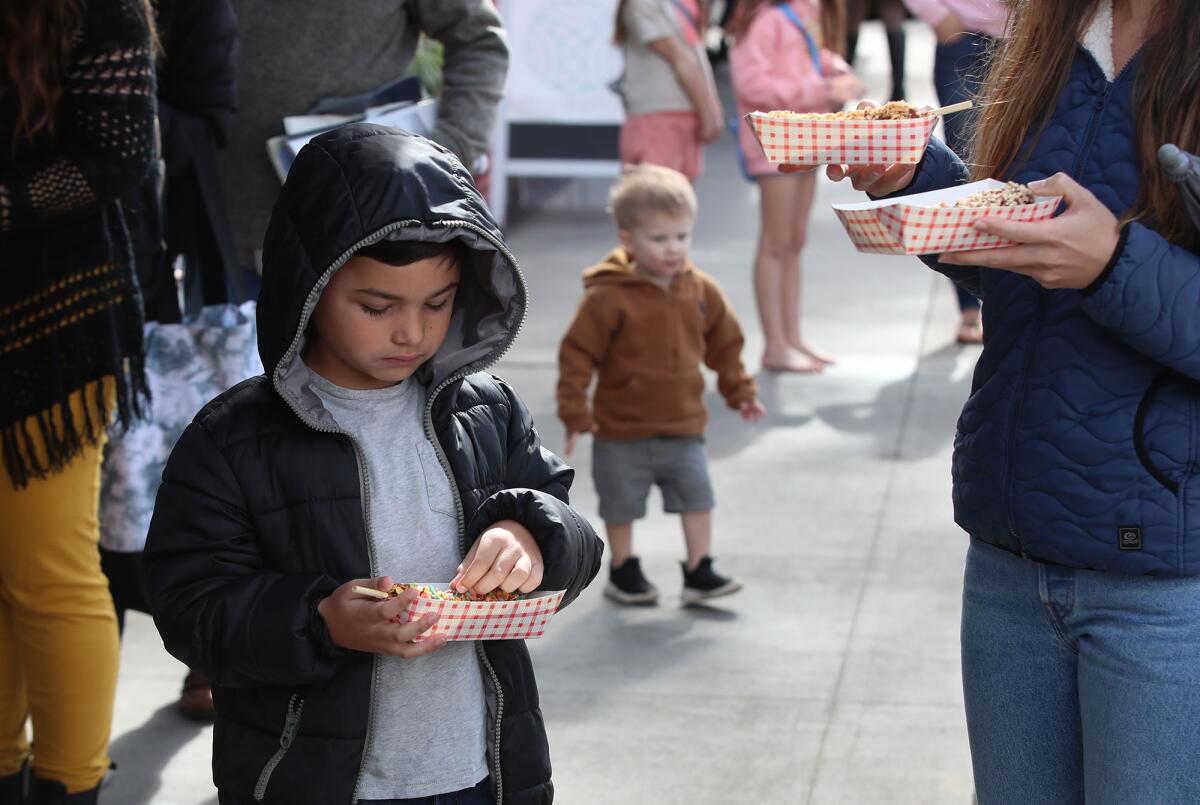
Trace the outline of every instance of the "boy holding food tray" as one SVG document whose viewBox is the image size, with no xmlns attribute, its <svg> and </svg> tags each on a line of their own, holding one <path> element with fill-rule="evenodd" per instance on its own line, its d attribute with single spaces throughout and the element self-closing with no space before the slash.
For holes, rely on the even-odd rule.
<svg viewBox="0 0 1200 805">
<path fill-rule="evenodd" d="M 436 615 L 409 622 L 403 615 L 420 591 L 411 588 L 381 600 L 354 587 L 391 592 L 394 582 L 450 582 L 454 590 L 481 595 L 564 590 L 563 606 L 574 599 L 598 571 L 603 545 L 585 520 L 566 504 L 573 471 L 543 447 L 526 407 L 510 385 L 483 371 L 509 348 L 525 316 L 525 281 L 469 176 L 449 151 L 420 137 L 374 125 L 354 124 L 317 137 L 300 152 L 281 192 L 266 239 L 258 334 L 266 375 L 247 380 L 206 405 L 182 436 L 166 466 L 147 545 L 145 571 L 155 619 L 168 651 L 212 678 L 217 715 L 212 768 L 222 803 L 424 802 L 449 794 L 459 803 L 549 803 L 553 797 L 547 742 L 528 653 L 521 639 L 455 643 L 427 632 Z"/>
<path fill-rule="evenodd" d="M 621 243 L 601 264 L 584 271 L 585 296 L 561 344 L 559 356 L 558 412 L 567 429 L 565 453 L 569 454 L 580 434 L 594 433 L 593 472 L 611 552 L 611 574 L 604 595 L 622 604 L 654 604 L 659 591 L 643 574 L 632 550 L 632 523 L 645 515 L 646 498 L 652 484 L 661 487 L 665 511 L 681 514 L 688 556 L 683 568 L 683 601 L 693 603 L 739 591 L 741 583 L 714 570 L 710 553 L 713 498 L 702 437 L 707 417 L 701 361 L 718 373 L 718 387 L 728 405 L 748 421 L 757 422 L 767 413 L 740 358 L 744 338 L 731 307 L 714 280 L 693 266 L 687 257 L 698 204 L 693 188 L 683 174 L 665 167 L 645 165 L 632 168 L 615 186 L 610 200 Z M 588 387 L 595 372 L 599 374 L 594 403 L 589 406 Z"/>
</svg>

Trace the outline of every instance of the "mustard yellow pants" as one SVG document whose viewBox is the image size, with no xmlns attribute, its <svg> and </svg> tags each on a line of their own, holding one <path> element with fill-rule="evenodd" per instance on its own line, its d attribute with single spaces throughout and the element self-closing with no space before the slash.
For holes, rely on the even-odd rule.
<svg viewBox="0 0 1200 805">
<path fill-rule="evenodd" d="M 0 777 L 17 772 L 31 751 L 25 724 L 31 720 L 33 732 L 33 766 L 36 776 L 65 784 L 69 793 L 92 789 L 100 782 L 109 765 L 108 751 L 119 656 L 117 623 L 107 581 L 101 570 L 98 547 L 101 446 L 89 446 L 61 471 L 16 490 L 0 462 Z M 71 407 L 78 415 L 93 392 L 90 388 L 72 398 Z"/>
</svg>

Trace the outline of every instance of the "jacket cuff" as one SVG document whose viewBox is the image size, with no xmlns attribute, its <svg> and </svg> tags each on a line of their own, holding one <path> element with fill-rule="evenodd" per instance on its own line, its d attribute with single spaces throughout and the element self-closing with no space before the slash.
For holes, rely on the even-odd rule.
<svg viewBox="0 0 1200 805">
<path fill-rule="evenodd" d="M 757 399 L 758 393 L 757 384 L 751 379 L 747 379 L 744 383 L 740 384 L 736 391 L 726 397 L 726 403 L 729 408 L 733 410 L 740 410 L 740 406 L 744 403 L 752 402 Z"/>
<path fill-rule="evenodd" d="M 1084 298 L 1091 296 L 1099 290 L 1110 277 L 1115 267 L 1123 255 L 1130 231 L 1130 227 L 1126 225 L 1120 228 L 1119 237 L 1111 256 L 1103 270 L 1092 283 L 1079 291 Z"/>
<path fill-rule="evenodd" d="M 320 602 L 336 589 L 336 583 L 332 589 L 327 589 L 328 585 L 322 584 L 311 591 L 308 604 L 310 618 L 309 633 L 317 648 L 317 652 L 322 658 L 334 660 L 348 653 L 348 650 L 338 646 L 333 642 L 326 623 L 318 610 Z"/>
<path fill-rule="evenodd" d="M 580 580 L 580 556 L 578 540 L 586 537 L 584 523 L 566 503 L 540 490 L 523 488 L 508 488 L 496 493 L 482 503 L 468 525 L 467 532 L 468 540 L 473 543 L 486 528 L 497 521 L 510 519 L 522 524 L 531 532 L 542 554 L 544 576 L 538 589 L 545 590 L 563 589 L 567 591 L 560 608 L 567 606 L 578 594 L 599 568 L 598 553 L 595 564 L 586 580 Z M 597 543 L 599 539 L 587 527 L 586 531 Z"/>
</svg>

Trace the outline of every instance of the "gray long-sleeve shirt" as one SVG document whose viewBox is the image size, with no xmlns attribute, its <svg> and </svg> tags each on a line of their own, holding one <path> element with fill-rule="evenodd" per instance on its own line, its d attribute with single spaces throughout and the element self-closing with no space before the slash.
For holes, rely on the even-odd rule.
<svg viewBox="0 0 1200 805">
<path fill-rule="evenodd" d="M 507 71 L 508 51 L 501 20 L 490 0 L 360 0 L 352 4 L 286 0 L 233 0 L 240 33 L 239 112 L 233 122 L 229 146 L 218 157 L 218 172 L 240 259 L 249 264 L 254 250 L 260 249 L 280 183 L 267 156 L 266 139 L 283 133 L 282 117 L 306 113 L 316 102 L 326 97 L 353 95 L 373 90 L 404 75 L 413 58 L 421 32 L 444 44 L 443 87 L 433 139 L 454 151 L 468 167 L 488 146 Z"/>
</svg>

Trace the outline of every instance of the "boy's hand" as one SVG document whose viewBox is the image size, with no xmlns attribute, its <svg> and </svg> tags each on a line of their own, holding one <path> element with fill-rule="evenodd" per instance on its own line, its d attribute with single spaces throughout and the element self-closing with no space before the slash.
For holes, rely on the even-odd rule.
<svg viewBox="0 0 1200 805">
<path fill-rule="evenodd" d="M 430 614 L 412 622 L 398 622 L 401 615 L 418 596 L 417 590 L 406 590 L 402 594 L 382 600 L 352 592 L 355 585 L 387 591 L 391 589 L 394 580 L 387 576 L 374 579 L 357 579 L 346 582 L 318 604 L 318 612 L 325 622 L 334 645 L 349 649 L 410 659 L 437 651 L 446 644 L 446 637 L 440 636 L 417 643 L 412 642 L 436 623 L 438 615 Z"/>
<path fill-rule="evenodd" d="M 569 456 L 575 448 L 578 438 L 583 432 L 567 429 L 564 447 L 564 455 Z M 597 432 L 598 427 L 594 425 L 586 432 L 591 433 Z"/>
<path fill-rule="evenodd" d="M 464 559 L 451 583 L 452 590 L 482 595 L 498 589 L 508 592 L 529 593 L 541 584 L 544 569 L 541 552 L 528 528 L 513 520 L 503 520 L 492 525 L 481 534 Z"/>
<path fill-rule="evenodd" d="M 743 420 L 754 423 L 761 421 L 768 413 L 764 405 L 757 399 L 743 403 L 739 407 L 740 414 Z"/>
</svg>

